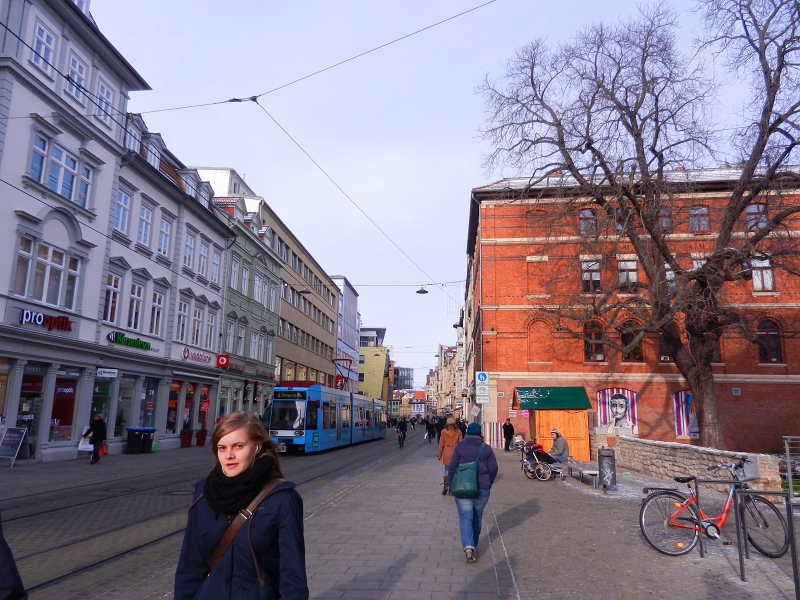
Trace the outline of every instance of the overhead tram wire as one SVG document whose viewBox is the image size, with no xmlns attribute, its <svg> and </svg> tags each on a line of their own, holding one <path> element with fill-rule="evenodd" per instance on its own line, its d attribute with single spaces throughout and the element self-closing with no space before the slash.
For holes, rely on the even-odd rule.
<svg viewBox="0 0 800 600">
<path fill-rule="evenodd" d="M 436 285 L 449 298 L 457 303 L 459 302 L 450 296 L 443 284 L 439 284 L 415 261 L 361 208 L 358 204 L 297 141 L 271 114 L 266 108 L 259 103 L 257 97 L 239 99 L 240 103 L 250 101 L 256 104 L 283 132 L 317 168 L 356 208 L 382 235 L 426 277 L 430 280 L 430 285 Z"/>
</svg>

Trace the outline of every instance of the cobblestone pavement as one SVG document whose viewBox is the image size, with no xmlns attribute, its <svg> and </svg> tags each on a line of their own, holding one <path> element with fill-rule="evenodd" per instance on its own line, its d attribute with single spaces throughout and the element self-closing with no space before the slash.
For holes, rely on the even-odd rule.
<svg viewBox="0 0 800 600">
<path fill-rule="evenodd" d="M 773 561 L 753 552 L 747 566 L 748 583 L 739 581 L 737 548 L 709 542 L 707 556 L 702 560 L 696 550 L 684 557 L 672 558 L 657 553 L 642 540 L 637 521 L 643 486 L 666 483 L 618 472 L 619 489 L 607 495 L 575 480 L 544 482 L 529 480 L 522 474 L 516 454 L 496 451 L 501 470 L 484 514 L 484 533 L 478 548 L 478 563 L 466 564 L 459 542 L 457 515 L 452 497 L 441 496 L 441 465 L 435 459 L 435 447 L 424 442 L 419 432 L 412 434 L 403 450 L 391 444 L 376 445 L 376 461 L 304 492 L 308 572 L 312 598 L 437 599 L 480 600 L 484 599 L 629 598 L 713 599 L 794 598 L 790 557 Z M 93 593 L 64 586 L 32 593 L 31 600 L 85 598 L 146 599 L 169 598 L 180 539 L 174 536 L 86 573 L 94 583 Z M 722 496 L 704 495 L 704 506 L 713 509 Z M 323 455 L 332 463 L 346 450 Z M 723 537 L 734 532 L 730 523 L 723 530 Z M 0 473 L 0 496 L 5 492 L 3 477 Z"/>
</svg>

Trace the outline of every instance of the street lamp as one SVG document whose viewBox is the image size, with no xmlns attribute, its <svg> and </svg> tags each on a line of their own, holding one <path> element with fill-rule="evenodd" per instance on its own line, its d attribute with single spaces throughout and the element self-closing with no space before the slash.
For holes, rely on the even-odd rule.
<svg viewBox="0 0 800 600">
<path fill-rule="evenodd" d="M 428 291 L 426 290 L 424 285 L 422 285 L 420 289 L 415 292 L 418 294 L 422 294 L 420 295 L 428 294 Z"/>
</svg>

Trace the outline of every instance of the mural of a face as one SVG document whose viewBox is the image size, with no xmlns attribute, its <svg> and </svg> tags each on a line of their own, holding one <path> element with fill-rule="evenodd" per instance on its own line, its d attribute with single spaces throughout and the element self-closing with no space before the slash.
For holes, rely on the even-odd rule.
<svg viewBox="0 0 800 600">
<path fill-rule="evenodd" d="M 614 394 L 609 401 L 609 409 L 615 420 L 619 422 L 626 419 L 628 411 L 628 400 L 623 394 Z"/>
</svg>

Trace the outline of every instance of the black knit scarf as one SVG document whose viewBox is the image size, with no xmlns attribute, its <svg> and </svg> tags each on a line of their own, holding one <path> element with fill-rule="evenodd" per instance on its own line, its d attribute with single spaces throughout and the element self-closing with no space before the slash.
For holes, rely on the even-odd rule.
<svg viewBox="0 0 800 600">
<path fill-rule="evenodd" d="M 217 512 L 232 515 L 247 507 L 270 479 L 280 476 L 280 473 L 276 472 L 273 458 L 267 455 L 255 461 L 253 466 L 237 476 L 229 477 L 223 473 L 221 465 L 217 464 L 207 478 L 204 487 L 204 495 L 209 506 Z"/>
</svg>

